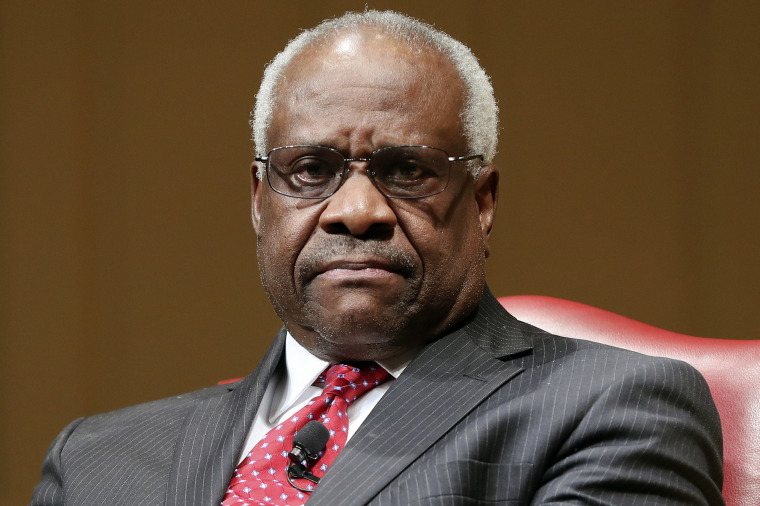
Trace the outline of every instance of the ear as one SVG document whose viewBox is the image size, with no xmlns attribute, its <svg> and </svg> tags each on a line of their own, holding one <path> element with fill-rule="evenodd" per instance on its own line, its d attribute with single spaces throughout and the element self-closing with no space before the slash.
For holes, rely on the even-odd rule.
<svg viewBox="0 0 760 506">
<path fill-rule="evenodd" d="M 483 240 L 485 247 L 485 256 L 488 257 L 490 253 L 489 245 L 489 241 L 494 222 L 498 198 L 499 176 L 498 168 L 494 165 L 490 164 L 482 167 L 480 175 L 478 179 L 475 183 L 475 195 L 478 209 Z"/>
<path fill-rule="evenodd" d="M 251 166 L 251 214 L 253 226 L 258 235 L 259 232 L 263 190 L 264 182 L 257 177 L 257 173 L 258 169 L 257 162 L 253 162 Z"/>
</svg>

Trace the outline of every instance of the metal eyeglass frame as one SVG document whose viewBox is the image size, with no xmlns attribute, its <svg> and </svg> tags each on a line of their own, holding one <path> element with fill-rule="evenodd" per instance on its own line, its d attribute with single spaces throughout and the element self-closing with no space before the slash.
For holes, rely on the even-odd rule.
<svg viewBox="0 0 760 506">
<path fill-rule="evenodd" d="M 347 166 L 351 162 L 362 162 L 371 163 L 372 156 L 376 153 L 380 151 L 397 148 L 421 148 L 437 150 L 445 154 L 449 163 L 458 162 L 465 162 L 477 159 L 483 160 L 484 156 L 481 154 L 455 157 L 449 155 L 445 150 L 431 146 L 421 145 L 407 145 L 389 146 L 377 149 L 371 153 L 368 157 L 346 158 L 337 150 L 328 146 L 310 145 L 288 145 L 274 148 L 267 153 L 267 156 L 259 157 L 255 157 L 255 161 L 265 163 L 265 171 L 269 187 L 278 194 L 288 197 L 306 199 L 325 199 L 335 194 L 346 181 L 346 175 L 351 169 Z M 293 195 L 277 189 L 273 186 L 269 174 L 270 165 L 269 160 L 273 152 L 279 150 L 288 148 L 319 148 L 329 150 L 339 155 L 343 160 L 343 169 L 339 176 L 341 180 L 337 187 L 332 191 L 324 195 L 314 196 Z M 408 196 L 387 195 L 374 179 L 375 172 L 371 170 L 367 170 L 367 174 L 370 180 L 380 193 L 386 197 L 397 199 L 413 199 L 424 198 L 438 194 L 442 192 L 447 188 L 449 178 L 447 177 L 446 183 L 441 189 L 434 192 L 422 195 Z"/>
</svg>

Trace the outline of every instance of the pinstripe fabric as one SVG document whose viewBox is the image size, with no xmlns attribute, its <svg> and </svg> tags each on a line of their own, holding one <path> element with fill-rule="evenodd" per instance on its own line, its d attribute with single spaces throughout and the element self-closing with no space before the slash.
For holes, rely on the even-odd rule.
<svg viewBox="0 0 760 506">
<path fill-rule="evenodd" d="M 255 371 L 243 381 L 234 384 L 212 387 L 192 393 L 75 421 L 62 431 L 50 447 L 43 466 L 42 479 L 35 489 L 31 505 L 167 505 L 172 506 L 219 504 L 232 474 L 248 428 L 284 348 L 285 331 L 281 331 Z"/>
<path fill-rule="evenodd" d="M 703 378 L 689 365 L 671 360 L 649 357 L 593 343 L 556 337 L 519 322 L 503 311 L 489 292 L 485 294 L 475 318 L 463 329 L 430 345 L 394 384 L 343 451 L 310 499 L 309 506 L 327 505 L 472 504 L 724 504 L 719 494 L 722 479 L 720 422 Z M 440 402 L 459 406 L 455 414 L 441 413 Z"/>
<path fill-rule="evenodd" d="M 308 505 L 503 504 L 720 504 L 721 446 L 719 419 L 704 381 L 694 369 L 682 362 L 649 357 L 595 343 L 556 337 L 513 319 L 487 290 L 475 315 L 465 325 L 427 347 L 394 383 L 342 452 L 309 500 Z M 60 504 L 62 487 L 68 504 L 218 504 L 256 407 L 281 352 L 280 335 L 258 369 L 231 392 L 221 387 L 75 422 L 55 441 L 47 457 L 42 481 L 35 492 L 35 504 Z M 96 471 L 97 466 L 119 454 L 116 471 Z M 104 484 L 112 492 L 94 492 Z"/>
</svg>

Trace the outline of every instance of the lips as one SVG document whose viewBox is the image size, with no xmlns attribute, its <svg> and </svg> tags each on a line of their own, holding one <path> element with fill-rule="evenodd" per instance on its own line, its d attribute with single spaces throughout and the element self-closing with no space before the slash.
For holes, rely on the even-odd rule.
<svg viewBox="0 0 760 506">
<path fill-rule="evenodd" d="M 320 275 L 337 277 L 342 276 L 361 276 L 368 277 L 385 276 L 389 274 L 395 274 L 407 277 L 411 276 L 415 271 L 417 264 L 414 256 L 399 248 L 384 242 L 356 242 L 340 239 L 324 244 L 311 244 L 303 250 L 297 261 L 299 277 L 303 282 L 308 282 Z"/>
<path fill-rule="evenodd" d="M 365 259 L 349 258 L 347 259 L 337 259 L 330 261 L 325 266 L 317 266 L 314 276 L 325 275 L 331 277 L 345 277 L 349 276 L 354 277 L 358 276 L 365 277 L 375 277 L 389 274 L 401 274 L 400 268 L 383 259 Z"/>
</svg>

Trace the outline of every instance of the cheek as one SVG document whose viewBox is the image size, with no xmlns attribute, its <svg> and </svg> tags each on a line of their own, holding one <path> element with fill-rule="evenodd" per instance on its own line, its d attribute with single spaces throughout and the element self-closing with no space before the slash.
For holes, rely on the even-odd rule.
<svg viewBox="0 0 760 506">
<path fill-rule="evenodd" d="M 277 202 L 273 199 L 265 199 L 263 203 L 258 236 L 258 248 L 259 264 L 262 275 L 268 277 L 267 282 L 281 284 L 286 281 L 289 287 L 293 286 L 292 278 L 297 257 L 312 234 L 318 221 L 318 213 L 313 209 L 300 209 Z M 274 275 L 279 279 L 271 279 Z"/>
<path fill-rule="evenodd" d="M 448 208 L 446 213 L 436 213 L 433 209 L 420 208 L 406 212 L 406 219 L 400 220 L 410 241 L 419 253 L 423 264 L 427 287 L 434 290 L 440 289 L 441 284 L 448 286 L 462 284 L 462 278 L 481 268 L 485 257 L 479 218 L 474 207 L 459 204 Z"/>
<path fill-rule="evenodd" d="M 438 230 L 435 240 L 426 241 L 425 250 L 422 254 L 425 262 L 427 275 L 435 278 L 435 282 L 444 284 L 448 286 L 463 284 L 465 279 L 481 269 L 485 258 L 483 244 L 480 235 L 473 226 Z"/>
</svg>

